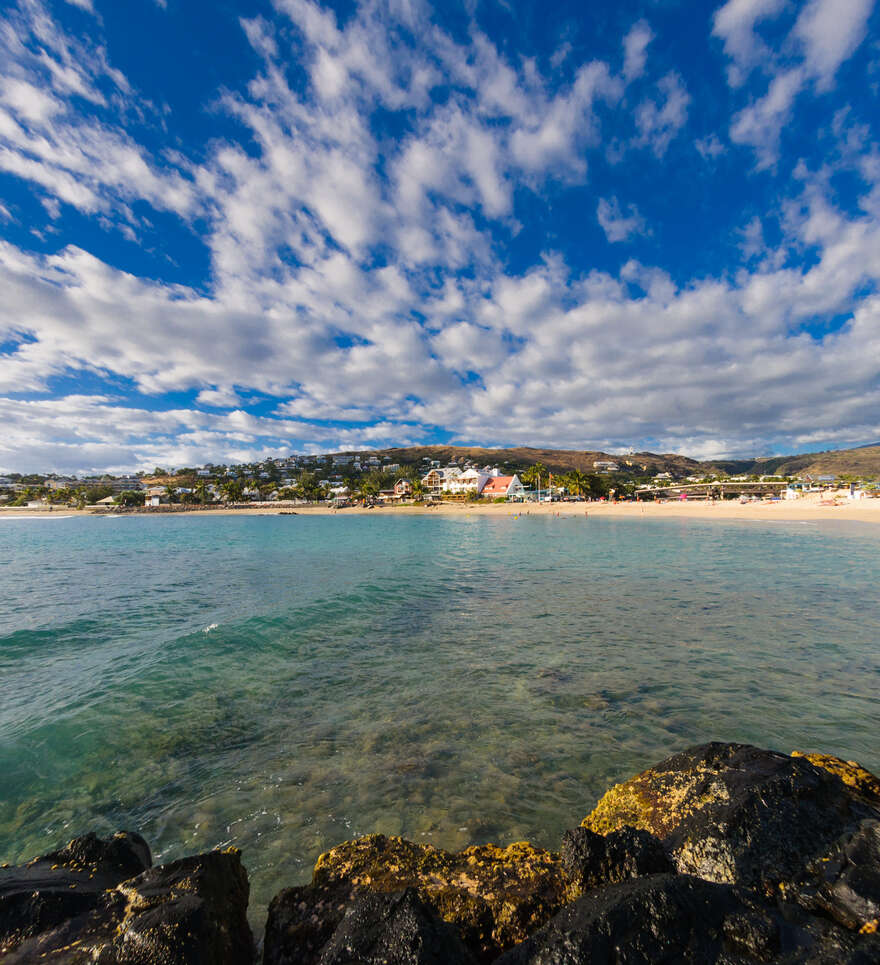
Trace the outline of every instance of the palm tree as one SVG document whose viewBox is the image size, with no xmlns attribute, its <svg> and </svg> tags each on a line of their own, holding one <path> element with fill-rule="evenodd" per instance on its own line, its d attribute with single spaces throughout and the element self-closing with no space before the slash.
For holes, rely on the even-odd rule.
<svg viewBox="0 0 880 965">
<path fill-rule="evenodd" d="M 221 488 L 226 496 L 228 502 L 236 502 L 240 500 L 242 495 L 242 484 L 237 480 L 228 480 L 223 483 Z"/>
<path fill-rule="evenodd" d="M 568 473 L 565 479 L 566 485 L 574 495 L 582 496 L 587 489 L 589 484 L 588 476 L 580 470 L 575 469 Z"/>
<path fill-rule="evenodd" d="M 200 479 L 195 486 L 195 492 L 199 499 L 199 500 L 203 505 L 208 502 L 207 484 L 204 479 Z"/>
<path fill-rule="evenodd" d="M 541 481 L 543 477 L 547 476 L 548 472 L 547 468 L 539 462 L 527 468 L 523 473 L 522 480 L 530 486 L 535 486 L 539 491 L 541 487 Z"/>
<path fill-rule="evenodd" d="M 425 488 L 420 478 L 417 478 L 412 481 L 412 494 L 414 502 L 421 502 L 424 496 Z"/>
<path fill-rule="evenodd" d="M 177 488 L 171 484 L 167 484 L 165 487 L 165 492 L 168 497 L 170 503 L 174 503 L 176 499 L 177 495 Z"/>
</svg>

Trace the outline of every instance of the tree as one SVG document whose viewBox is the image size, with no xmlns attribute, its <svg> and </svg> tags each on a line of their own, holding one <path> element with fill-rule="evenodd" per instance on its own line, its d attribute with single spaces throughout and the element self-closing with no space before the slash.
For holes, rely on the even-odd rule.
<svg viewBox="0 0 880 965">
<path fill-rule="evenodd" d="M 242 484 L 237 480 L 227 480 L 222 485 L 222 490 L 228 502 L 234 503 L 240 501 L 242 497 Z"/>
<path fill-rule="evenodd" d="M 547 468 L 539 462 L 527 467 L 522 476 L 522 481 L 531 487 L 540 489 L 542 481 L 548 474 Z"/>
<path fill-rule="evenodd" d="M 165 487 L 165 492 L 168 497 L 169 503 L 175 503 L 177 500 L 178 492 L 177 488 L 173 485 L 169 483 Z"/>
<path fill-rule="evenodd" d="M 207 483 L 204 479 L 200 479 L 196 484 L 195 489 L 195 494 L 203 505 L 210 501 L 210 495 L 208 491 Z"/>
<path fill-rule="evenodd" d="M 420 502 L 423 500 L 425 491 L 421 479 L 416 478 L 412 483 L 412 494 L 414 502 Z"/>
<path fill-rule="evenodd" d="M 116 498 L 116 502 L 123 507 L 143 506 L 145 503 L 145 493 L 142 491 L 122 491 Z"/>
<path fill-rule="evenodd" d="M 589 481 L 587 474 L 575 469 L 568 473 L 565 478 L 565 484 L 572 494 L 579 496 L 583 496 L 588 491 Z"/>
</svg>

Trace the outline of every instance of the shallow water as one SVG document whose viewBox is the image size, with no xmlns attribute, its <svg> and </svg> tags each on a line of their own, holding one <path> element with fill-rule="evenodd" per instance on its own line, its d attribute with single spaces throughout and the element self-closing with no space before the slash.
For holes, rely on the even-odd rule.
<svg viewBox="0 0 880 965">
<path fill-rule="evenodd" d="M 524 839 L 553 848 L 609 785 L 686 746 L 709 739 L 744 740 L 779 749 L 822 749 L 880 770 L 880 593 L 880 527 L 828 524 L 522 518 L 338 517 L 149 517 L 0 521 L 0 861 L 25 860 L 85 830 L 137 829 L 162 860 L 228 843 L 242 848 L 251 879 L 251 918 L 260 927 L 269 897 L 283 885 L 306 881 L 317 854 L 341 840 L 376 830 L 450 847 Z"/>
</svg>

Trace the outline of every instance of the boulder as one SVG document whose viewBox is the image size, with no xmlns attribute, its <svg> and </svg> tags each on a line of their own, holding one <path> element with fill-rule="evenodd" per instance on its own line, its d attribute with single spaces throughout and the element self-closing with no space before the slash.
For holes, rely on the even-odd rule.
<svg viewBox="0 0 880 965">
<path fill-rule="evenodd" d="M 818 753 L 806 753 L 799 751 L 793 751 L 791 756 L 804 758 L 814 765 L 830 772 L 838 777 L 858 794 L 871 802 L 880 804 L 880 779 L 857 762 L 844 760 L 835 756 Z"/>
<path fill-rule="evenodd" d="M 119 832 L 107 839 L 100 839 L 93 833 L 74 839 L 62 848 L 34 860 L 23 866 L 0 868 L 0 955 L 8 953 L 28 938 L 56 927 L 69 920 L 85 916 L 98 907 L 104 893 L 121 882 L 148 869 L 151 864 L 150 848 L 141 836 L 131 832 Z"/>
<path fill-rule="evenodd" d="M 807 873 L 792 887 L 783 889 L 788 896 L 794 896 L 804 907 L 829 916 L 847 928 L 866 933 L 876 931 L 880 920 L 880 821 L 866 820 L 855 832 L 843 836 L 826 852 L 808 866 Z"/>
<path fill-rule="evenodd" d="M 862 820 L 880 817 L 880 810 L 831 772 L 799 758 L 738 744 L 711 743 L 685 750 L 608 791 L 581 825 L 602 835 L 629 825 L 647 831 L 661 839 L 679 871 L 716 882 L 739 883 L 771 893 L 783 882 L 793 882 L 842 835 L 854 831 Z"/>
<path fill-rule="evenodd" d="M 530 938 L 501 956 L 495 965 L 570 965 L 674 963 L 678 965 L 742 965 L 768 962 L 813 965 L 840 963 L 867 965 L 878 960 L 880 942 L 876 936 L 856 936 L 821 920 L 798 919 L 792 922 L 755 894 L 734 886 L 710 882 L 687 875 L 663 874 L 629 880 L 594 891 L 570 904 Z"/>
<path fill-rule="evenodd" d="M 151 868 L 149 848 L 140 836 L 123 833 L 104 841 L 91 834 L 23 867 L 0 869 L 0 952 L 6 965 L 48 960 L 59 965 L 77 965 L 96 962 L 107 965 L 240 965 L 253 961 L 253 942 L 246 916 L 248 893 L 247 876 L 237 851 L 212 852 Z"/>
<path fill-rule="evenodd" d="M 661 842 L 647 831 L 626 826 L 603 836 L 582 826 L 568 831 L 563 838 L 561 853 L 562 864 L 570 883 L 570 895 L 574 897 L 599 887 L 637 877 L 673 871 L 674 867 Z"/>
<path fill-rule="evenodd" d="M 463 944 L 456 930 L 437 916 L 433 909 L 422 901 L 415 890 L 410 888 L 398 893 L 362 893 L 352 901 L 331 937 L 322 950 L 318 960 L 321 965 L 474 965 L 474 960 Z"/>
<path fill-rule="evenodd" d="M 277 895 L 270 906 L 264 946 L 265 965 L 319 961 L 316 957 L 339 923 L 347 902 L 363 891 L 386 893 L 411 888 L 443 920 L 455 926 L 466 946 L 481 960 L 489 961 L 501 951 L 517 943 L 550 918 L 566 902 L 568 885 L 559 856 L 520 842 L 501 849 L 491 844 L 471 847 L 455 854 L 395 837 L 370 835 L 340 845 L 318 858 L 310 887 L 289 889 Z"/>
</svg>

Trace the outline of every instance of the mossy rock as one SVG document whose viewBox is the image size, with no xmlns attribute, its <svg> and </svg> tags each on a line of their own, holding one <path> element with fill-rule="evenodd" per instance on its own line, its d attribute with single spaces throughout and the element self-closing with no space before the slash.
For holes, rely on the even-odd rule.
<svg viewBox="0 0 880 965">
<path fill-rule="evenodd" d="M 880 816 L 877 806 L 827 768 L 817 767 L 806 758 L 790 756 L 745 745 L 714 743 L 697 746 L 670 758 L 609 790 L 581 825 L 602 835 L 629 825 L 660 837 L 679 870 L 711 881 L 745 884 L 770 894 L 781 882 L 794 880 L 841 835 L 853 831 L 863 819 Z"/>
<path fill-rule="evenodd" d="M 566 877 L 558 854 L 536 848 L 527 842 L 518 842 L 503 848 L 490 844 L 473 846 L 454 853 L 395 837 L 371 835 L 341 844 L 319 857 L 315 867 L 311 892 L 315 899 L 350 889 L 356 891 L 397 892 L 410 887 L 447 922 L 456 926 L 464 941 L 481 959 L 488 960 L 520 941 L 551 918 L 565 902 L 567 895 Z M 296 897 L 301 902 L 304 896 L 301 891 Z"/>
<path fill-rule="evenodd" d="M 838 777 L 847 785 L 855 790 L 859 795 L 872 802 L 880 803 L 880 779 L 857 762 L 844 760 L 835 756 L 819 753 L 807 753 L 795 750 L 791 756 L 804 758 L 814 765 L 830 772 Z"/>
</svg>

